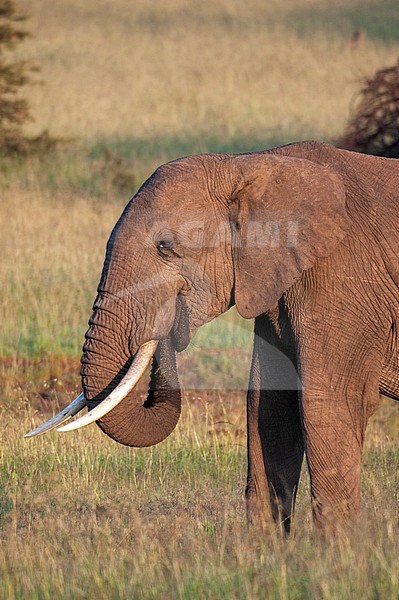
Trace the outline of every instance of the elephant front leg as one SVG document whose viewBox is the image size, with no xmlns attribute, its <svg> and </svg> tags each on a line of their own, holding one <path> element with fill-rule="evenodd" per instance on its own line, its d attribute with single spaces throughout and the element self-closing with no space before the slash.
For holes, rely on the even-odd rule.
<svg viewBox="0 0 399 600">
<path fill-rule="evenodd" d="M 281 525 L 289 533 L 304 453 L 304 444 L 297 389 L 286 390 L 278 389 L 268 389 L 282 387 L 283 382 L 290 383 L 294 389 L 298 383 L 295 367 L 284 354 L 277 350 L 271 343 L 267 342 L 262 323 L 257 323 L 248 399 L 248 478 L 246 495 L 248 518 L 251 523 L 269 523 L 273 520 Z"/>
<path fill-rule="evenodd" d="M 258 392 L 251 392 L 248 401 L 248 424 L 249 460 L 247 494 L 247 504 L 250 515 L 255 510 L 263 515 L 266 505 L 275 522 L 282 525 L 285 531 L 289 533 L 294 509 L 304 452 L 304 446 L 302 429 L 298 403 L 298 394 L 296 390 L 262 390 Z"/>
<path fill-rule="evenodd" d="M 263 446 L 263 454 L 268 482 L 273 516 L 275 521 L 283 524 L 284 530 L 289 533 L 296 499 L 304 453 L 304 444 L 301 420 L 299 409 L 298 394 L 297 390 L 263 390 L 261 394 L 260 429 Z"/>
<path fill-rule="evenodd" d="M 272 520 L 272 512 L 269 491 L 269 487 L 264 464 L 261 438 L 259 431 L 259 393 L 252 391 L 248 391 L 247 419 L 248 468 L 246 492 L 245 494 L 246 498 L 247 517 L 248 523 L 252 526 L 259 526 L 264 529 L 270 527 Z"/>
</svg>

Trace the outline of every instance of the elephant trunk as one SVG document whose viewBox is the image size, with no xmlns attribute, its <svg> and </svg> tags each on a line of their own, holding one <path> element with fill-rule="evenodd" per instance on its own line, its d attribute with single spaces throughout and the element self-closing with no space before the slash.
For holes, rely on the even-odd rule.
<svg viewBox="0 0 399 600">
<path fill-rule="evenodd" d="M 157 349 L 152 359 L 151 375 L 147 398 L 143 399 L 134 389 L 128 393 L 124 399 L 105 415 L 98 419 L 97 423 L 104 433 L 116 441 L 127 446 L 139 447 L 150 446 L 161 442 L 173 431 L 180 417 L 181 405 L 181 395 L 176 364 L 176 358 L 171 337 L 159 341 Z M 123 341 L 123 336 L 116 334 L 113 328 L 98 324 L 99 318 L 97 313 L 96 324 L 92 323 L 86 335 L 82 359 L 82 384 L 87 406 L 91 410 L 100 404 L 124 378 L 133 360 L 128 349 L 128 343 Z"/>
</svg>

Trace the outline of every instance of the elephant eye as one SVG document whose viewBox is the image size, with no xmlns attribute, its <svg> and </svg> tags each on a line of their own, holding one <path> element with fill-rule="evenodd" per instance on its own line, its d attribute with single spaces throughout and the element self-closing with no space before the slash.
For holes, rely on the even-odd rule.
<svg viewBox="0 0 399 600">
<path fill-rule="evenodd" d="M 173 239 L 166 237 L 161 237 L 157 242 L 157 249 L 160 254 L 165 257 L 169 257 L 175 255 L 174 248 L 174 243 Z"/>
</svg>

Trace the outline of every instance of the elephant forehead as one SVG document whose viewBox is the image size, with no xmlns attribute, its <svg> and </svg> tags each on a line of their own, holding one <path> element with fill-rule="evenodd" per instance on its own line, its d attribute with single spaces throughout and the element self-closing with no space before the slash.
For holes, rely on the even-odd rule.
<svg viewBox="0 0 399 600">
<path fill-rule="evenodd" d="M 157 223 L 168 223 L 173 224 L 195 220 L 209 221 L 212 210 L 212 203 L 209 197 L 199 190 L 194 192 L 186 191 L 174 187 L 167 190 L 155 191 L 151 194 L 137 195 L 129 204 L 121 220 L 124 220 L 130 224 L 141 225 L 146 228 L 151 227 Z"/>
<path fill-rule="evenodd" d="M 213 230 L 216 217 L 216 204 L 212 198 L 204 169 L 189 169 L 177 163 L 161 166 L 142 187 L 128 205 L 120 220 L 119 227 L 120 233 L 134 231 L 138 235 L 150 233 L 163 228 L 169 228 L 181 231 L 198 229 Z"/>
<path fill-rule="evenodd" d="M 193 218 L 205 217 L 204 210 L 210 210 L 212 207 L 212 202 L 208 190 L 203 186 L 188 182 L 186 184 L 179 182 L 161 191 L 155 193 L 151 203 L 147 205 L 148 209 L 153 213 L 158 213 L 170 215 L 173 219 L 178 220 Z"/>
<path fill-rule="evenodd" d="M 218 220 L 214 212 L 211 201 L 206 202 L 204 198 L 199 195 L 194 196 L 189 196 L 188 198 L 180 197 L 161 199 L 149 205 L 136 216 L 134 210 L 131 215 L 131 222 L 135 229 L 141 229 L 147 236 L 152 232 L 156 233 L 165 230 L 170 230 L 180 234 L 184 237 L 185 233 L 201 230 L 205 232 L 213 231 L 218 224 Z"/>
<path fill-rule="evenodd" d="M 203 210 L 193 208 L 193 210 L 188 210 L 178 209 L 170 211 L 164 210 L 160 210 L 148 215 L 147 225 L 161 227 L 170 227 L 171 229 L 182 230 L 182 231 L 196 229 L 211 230 L 216 226 L 215 216 L 210 208 Z"/>
<path fill-rule="evenodd" d="M 159 167 L 144 185 L 137 196 L 141 196 L 141 191 L 146 192 L 152 197 L 150 203 L 154 208 L 173 207 L 179 207 L 183 209 L 190 209 L 203 202 L 208 203 L 210 200 L 210 186 L 212 179 L 211 175 L 204 167 L 201 161 L 194 157 L 188 157 Z"/>
</svg>

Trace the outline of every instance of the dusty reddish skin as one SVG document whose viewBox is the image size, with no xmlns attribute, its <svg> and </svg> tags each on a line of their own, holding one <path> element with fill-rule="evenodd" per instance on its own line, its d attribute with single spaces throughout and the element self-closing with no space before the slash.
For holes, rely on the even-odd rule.
<svg viewBox="0 0 399 600">
<path fill-rule="evenodd" d="M 90 409 L 101 401 L 122 375 L 139 345 L 153 338 L 162 340 L 158 354 L 159 368 L 153 368 L 151 397 L 143 407 L 131 395 L 98 423 L 101 429 L 121 443 L 136 446 L 152 445 L 164 439 L 174 429 L 180 415 L 180 392 L 174 358 L 175 350 L 184 349 L 198 327 L 227 310 L 234 302 L 242 316 L 255 319 L 255 338 L 248 396 L 248 478 L 246 494 L 249 521 L 268 525 L 272 516 L 289 530 L 304 451 L 310 472 L 313 513 L 317 525 L 323 529 L 354 517 L 359 511 L 361 457 L 366 423 L 377 407 L 380 393 L 399 399 L 398 327 L 399 283 L 399 163 L 393 160 L 350 153 L 319 142 L 303 142 L 259 153 L 240 155 L 206 155 L 183 158 L 158 168 L 127 206 L 109 239 L 104 267 L 82 357 L 83 388 Z M 297 391 L 288 379 L 286 389 L 273 389 L 276 377 L 284 381 L 287 357 L 297 369 L 303 389 Z"/>
</svg>

